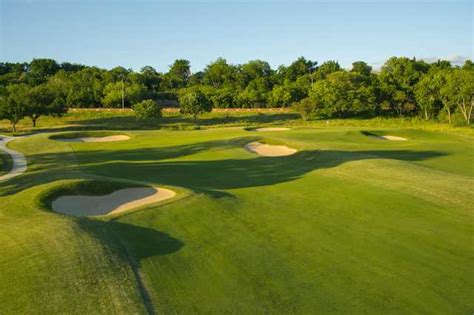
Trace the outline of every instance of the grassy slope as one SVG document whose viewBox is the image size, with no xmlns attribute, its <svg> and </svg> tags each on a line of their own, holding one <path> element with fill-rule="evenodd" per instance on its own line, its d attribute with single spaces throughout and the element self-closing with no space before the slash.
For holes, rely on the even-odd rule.
<svg viewBox="0 0 474 315">
<path fill-rule="evenodd" d="M 132 141 L 106 144 L 70 144 L 51 141 L 45 135 L 14 141 L 12 147 L 28 154 L 32 171 L 8 184 L 0 184 L 0 229 L 0 243 L 5 246 L 5 254 L 0 255 L 0 308 L 10 312 L 80 312 L 89 311 L 144 312 L 143 299 L 136 284 L 133 267 L 137 268 L 146 294 L 156 311 L 188 313 L 197 311 L 219 313 L 231 310 L 245 312 L 408 312 L 467 313 L 473 308 L 472 239 L 473 161 L 472 140 L 464 137 L 409 130 L 392 130 L 387 133 L 410 138 L 408 142 L 390 142 L 367 138 L 354 128 L 322 129 L 301 129 L 283 133 L 255 133 L 234 129 L 220 129 L 188 132 L 146 131 L 133 133 Z M 39 210 L 32 200 L 39 193 L 58 183 L 32 187 L 13 195 L 19 189 L 60 179 L 82 177 L 85 173 L 112 176 L 192 189 L 197 195 L 168 205 L 129 214 L 108 222 L 80 221 Z M 295 156 L 281 158 L 259 158 L 240 148 L 247 138 L 262 136 L 301 149 Z"/>
</svg>

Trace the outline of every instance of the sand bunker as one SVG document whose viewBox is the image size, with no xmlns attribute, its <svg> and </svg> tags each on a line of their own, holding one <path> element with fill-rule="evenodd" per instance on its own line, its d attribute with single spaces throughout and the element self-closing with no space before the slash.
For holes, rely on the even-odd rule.
<svg viewBox="0 0 474 315">
<path fill-rule="evenodd" d="M 252 142 L 245 145 L 245 148 L 249 151 L 257 154 L 263 156 L 273 157 L 280 156 L 286 156 L 291 155 L 297 152 L 297 150 L 283 145 L 273 145 L 265 144 L 258 142 Z"/>
<path fill-rule="evenodd" d="M 384 136 L 371 136 L 371 137 L 382 140 L 399 141 L 406 141 L 407 139 L 402 137 L 386 135 Z"/>
<path fill-rule="evenodd" d="M 76 195 L 62 196 L 53 201 L 52 206 L 54 211 L 65 214 L 75 216 L 94 216 L 99 215 L 114 214 L 126 211 L 130 209 L 171 198 L 176 194 L 174 191 L 162 188 L 144 187 L 131 188 L 121 189 L 108 195 L 100 196 L 86 196 Z"/>
<path fill-rule="evenodd" d="M 66 138 L 54 139 L 56 140 L 66 142 L 107 142 L 122 141 L 130 139 L 130 137 L 125 135 L 114 135 L 114 136 L 94 137 L 90 137 L 70 138 Z"/>
<path fill-rule="evenodd" d="M 290 128 L 278 127 L 266 127 L 262 128 L 259 128 L 255 129 L 255 131 L 262 132 L 280 131 L 285 131 L 290 130 Z"/>
</svg>

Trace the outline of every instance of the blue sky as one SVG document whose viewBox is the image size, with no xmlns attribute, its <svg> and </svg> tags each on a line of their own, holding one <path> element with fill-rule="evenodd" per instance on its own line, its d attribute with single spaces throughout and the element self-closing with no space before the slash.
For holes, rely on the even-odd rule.
<svg viewBox="0 0 474 315">
<path fill-rule="evenodd" d="M 474 26 L 472 1 L 383 1 L 288 1 L 279 0 L 233 1 L 87 1 L 22 1 L 0 0 L 0 60 L 14 62 L 43 57 L 109 68 L 120 65 L 137 70 L 143 66 L 150 65 L 164 72 L 177 57 L 190 60 L 194 71 L 201 70 L 205 65 L 221 56 L 233 63 L 241 63 L 254 59 L 264 59 L 274 67 L 283 64 L 288 64 L 300 56 L 321 62 L 328 60 L 337 60 L 346 68 L 355 60 L 364 60 L 377 67 L 390 56 L 403 56 L 432 59 L 438 58 L 453 59 L 473 58 L 473 32 Z"/>
</svg>

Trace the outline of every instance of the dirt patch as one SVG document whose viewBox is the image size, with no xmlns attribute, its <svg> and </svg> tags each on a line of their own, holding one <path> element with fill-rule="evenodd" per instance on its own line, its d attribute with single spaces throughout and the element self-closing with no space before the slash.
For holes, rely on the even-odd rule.
<svg viewBox="0 0 474 315">
<path fill-rule="evenodd" d="M 259 128 L 255 129 L 255 131 L 260 132 L 264 132 L 281 131 L 286 131 L 290 130 L 290 128 L 278 127 L 262 127 L 264 128 Z"/>
<path fill-rule="evenodd" d="M 245 149 L 253 153 L 255 153 L 262 156 L 274 157 L 281 156 L 286 156 L 291 155 L 297 152 L 297 150 L 283 145 L 275 145 L 265 144 L 258 142 L 252 142 L 245 145 Z"/>
<path fill-rule="evenodd" d="M 54 211 L 69 215 L 82 217 L 85 216 L 92 216 L 121 213 L 128 210 L 174 197 L 177 194 L 173 191 L 168 189 L 151 187 L 139 187 L 137 188 L 128 188 L 117 190 L 110 194 L 101 196 L 68 195 L 59 197 L 52 202 L 52 207 Z"/>
<path fill-rule="evenodd" d="M 125 135 L 114 135 L 114 136 L 94 137 L 89 137 L 69 138 L 60 138 L 54 139 L 58 141 L 69 142 L 109 142 L 122 141 L 130 139 L 130 137 Z"/>
</svg>

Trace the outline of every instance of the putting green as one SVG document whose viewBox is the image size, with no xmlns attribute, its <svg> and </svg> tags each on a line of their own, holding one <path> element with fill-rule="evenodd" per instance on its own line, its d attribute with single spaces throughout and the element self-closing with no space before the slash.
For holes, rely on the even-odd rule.
<svg viewBox="0 0 474 315">
<path fill-rule="evenodd" d="M 385 134 L 407 138 L 411 141 L 377 141 L 365 135 L 360 128 L 293 128 L 291 132 L 265 133 L 266 140 L 299 149 L 295 154 L 278 157 L 262 157 L 242 149 L 245 144 L 260 139 L 242 128 L 216 128 L 196 131 L 118 131 L 114 134 L 130 134 L 131 140 L 93 145 L 52 141 L 47 133 L 10 142 L 11 148 L 26 155 L 29 169 L 26 173 L 0 184 L 0 309 L 5 313 L 226 313 L 427 313 L 464 314 L 472 312 L 474 305 L 473 252 L 472 248 L 474 181 L 472 138 L 468 137 L 405 129 L 387 129 Z M 134 184 L 122 187 L 139 186 L 168 187 L 178 193 L 187 192 L 186 197 L 160 205 L 152 205 L 145 211 L 127 212 L 111 218 L 77 218 L 54 213 L 49 206 L 58 191 L 83 194 L 81 180 L 103 180 L 107 177 Z M 97 181 L 93 189 L 97 195 L 106 195 L 120 188 Z"/>
</svg>

